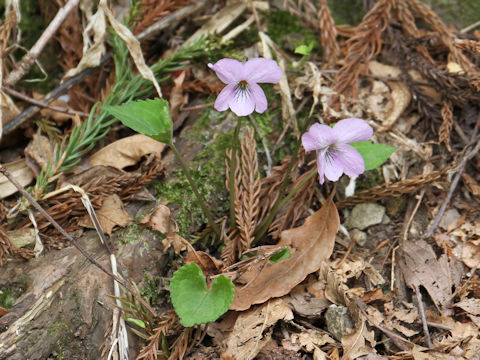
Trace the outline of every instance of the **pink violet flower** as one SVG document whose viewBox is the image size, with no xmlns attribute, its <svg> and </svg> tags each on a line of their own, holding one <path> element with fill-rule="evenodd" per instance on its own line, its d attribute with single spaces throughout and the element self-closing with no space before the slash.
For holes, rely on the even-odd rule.
<svg viewBox="0 0 480 360">
<path fill-rule="evenodd" d="M 352 146 L 347 144 L 350 143 L 369 140 L 373 136 L 373 131 L 372 127 L 362 119 L 352 118 L 348 118 L 340 121 L 332 127 L 318 123 L 311 126 L 309 130 L 302 137 L 302 143 L 306 152 L 316 150 L 317 154 L 317 166 L 320 184 L 324 184 L 324 177 L 331 181 L 337 181 L 343 173 L 352 177 L 357 177 L 365 171 L 365 164 L 363 159 L 359 152 Z"/>
<path fill-rule="evenodd" d="M 245 116 L 251 114 L 254 110 L 259 113 L 263 113 L 267 108 L 267 99 L 262 89 L 257 83 L 278 83 L 282 76 L 282 70 L 274 60 L 263 58 L 253 58 L 244 63 L 234 59 L 225 58 L 218 61 L 214 64 L 209 63 L 208 66 L 215 71 L 220 80 L 228 85 L 222 89 L 215 102 L 214 107 L 217 111 L 224 111 L 230 108 L 237 116 Z"/>
</svg>

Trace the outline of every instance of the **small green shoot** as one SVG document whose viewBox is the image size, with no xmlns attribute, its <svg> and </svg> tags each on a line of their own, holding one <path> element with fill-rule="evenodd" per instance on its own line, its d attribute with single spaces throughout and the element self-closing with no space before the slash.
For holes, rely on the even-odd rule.
<svg viewBox="0 0 480 360">
<path fill-rule="evenodd" d="M 170 294 L 172 303 L 182 325 L 186 327 L 190 327 L 199 324 L 211 322 L 216 320 L 227 311 L 233 302 L 234 294 L 234 286 L 231 280 L 223 275 L 216 277 L 212 283 L 210 292 L 207 288 L 206 280 L 199 266 L 194 263 L 190 263 L 183 266 L 175 272 L 170 283 Z"/>
<path fill-rule="evenodd" d="M 141 328 L 146 329 L 146 327 L 145 323 L 141 320 L 133 318 L 127 317 L 125 320 L 134 324 L 140 327 Z"/>
<path fill-rule="evenodd" d="M 373 143 L 370 141 L 364 141 L 349 144 L 352 146 L 360 153 L 364 160 L 365 164 L 365 171 L 371 170 L 376 168 L 380 166 L 387 161 L 390 156 L 397 148 L 383 144 Z"/>
<path fill-rule="evenodd" d="M 287 245 L 285 248 L 271 256 L 269 260 L 271 263 L 275 263 L 281 260 L 289 258 L 291 256 L 290 249 Z"/>
<path fill-rule="evenodd" d="M 305 45 L 303 44 L 295 48 L 294 52 L 297 54 L 303 55 L 304 56 L 308 56 L 311 52 L 313 49 L 315 43 L 316 42 L 312 41 L 307 45 Z"/>
</svg>

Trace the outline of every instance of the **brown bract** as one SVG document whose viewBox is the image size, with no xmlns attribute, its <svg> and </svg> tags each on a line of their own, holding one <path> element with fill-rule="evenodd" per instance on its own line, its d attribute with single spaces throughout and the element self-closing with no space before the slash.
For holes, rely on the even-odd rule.
<svg viewBox="0 0 480 360">
<path fill-rule="evenodd" d="M 271 298 L 282 296 L 289 293 L 291 289 L 305 279 L 307 275 L 318 270 L 323 262 L 330 257 L 333 250 L 335 239 L 339 226 L 339 218 L 337 210 L 332 200 L 333 192 L 319 211 L 308 217 L 302 226 L 282 232 L 278 246 L 289 246 L 291 255 L 289 258 L 273 264 L 269 263 L 263 267 L 259 265 L 253 266 L 239 279 L 248 285 L 236 285 L 235 296 L 231 310 L 246 310 L 253 304 L 262 303 Z"/>
</svg>

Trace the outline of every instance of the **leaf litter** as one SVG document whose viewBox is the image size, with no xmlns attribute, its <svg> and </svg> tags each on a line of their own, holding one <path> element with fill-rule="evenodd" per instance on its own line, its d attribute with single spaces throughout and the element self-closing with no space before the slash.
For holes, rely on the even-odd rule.
<svg viewBox="0 0 480 360">
<path fill-rule="evenodd" d="M 149 79 L 136 91 L 161 94 L 159 83 L 172 106 L 172 117 L 182 119 L 174 129 L 179 140 L 205 107 L 200 103 L 216 90 L 201 64 L 217 61 L 223 50 L 240 59 L 260 55 L 277 60 L 286 74 L 275 89 L 281 96 L 267 94 L 273 109 L 251 120 L 228 164 L 236 185 L 234 219 L 226 219 L 227 212 L 217 211 L 225 237 L 223 245 L 212 241 L 208 228 L 191 234 L 179 234 L 179 209 L 187 204 L 170 204 L 158 199 L 153 212 L 133 221 L 151 230 L 171 259 L 169 270 L 188 262 L 198 264 L 210 283 L 221 273 L 235 280 L 236 294 L 229 312 L 217 322 L 201 328 L 181 328 L 177 317 L 158 307 L 160 318 L 131 299 L 130 314 L 146 327 L 129 329 L 145 341 L 137 358 L 201 358 L 202 351 L 222 358 L 249 359 L 299 355 L 317 359 L 475 359 L 480 351 L 480 291 L 478 275 L 480 248 L 478 170 L 478 109 L 480 74 L 478 67 L 479 31 L 460 34 L 444 23 L 436 13 L 417 0 L 380 0 L 371 6 L 365 3 L 364 16 L 356 25 L 335 24 L 339 9 L 328 1 L 286 1 L 281 4 L 266 2 L 214 4 L 185 19 L 181 11 L 191 5 L 181 1 L 155 3 L 145 0 L 131 8 L 129 29 L 120 23 L 103 0 L 95 15 L 85 7 L 71 14 L 54 39 L 64 55 L 58 64 L 68 76 L 77 76 L 88 67 L 100 64 L 94 76 L 85 76 L 82 83 L 68 89 L 69 97 L 52 104 L 20 83 L 12 86 L 45 104 L 35 125 L 31 121 L 14 138 L 7 124 L 15 121 L 28 102 L 1 94 L 3 135 L 0 160 L 25 187 L 32 183 L 42 205 L 70 233 L 88 225 L 79 194 L 61 189 L 68 184 L 80 185 L 90 197 L 104 232 L 110 235 L 129 224 L 139 202 L 154 199 L 145 185 L 164 176 L 164 145 L 142 135 L 127 134 L 116 125 L 84 145 L 88 152 L 61 156 L 62 139 L 86 121 L 84 117 L 58 112 L 58 108 L 99 114 L 92 106 L 97 101 L 104 101 L 116 80 L 102 62 L 109 25 L 127 44 L 122 48 L 112 45 L 127 64 L 131 52 L 134 61 L 128 69 Z M 301 183 L 304 187 L 282 207 L 267 231 L 268 241 L 256 238 L 255 229 L 274 207 L 292 155 L 287 149 L 300 133 L 295 117 L 307 119 L 314 115 L 327 123 L 346 117 L 366 117 L 375 130 L 374 141 L 398 147 L 389 164 L 358 177 L 355 195 L 344 197 L 346 184 L 339 183 L 336 196 L 330 187 L 321 189 L 314 177 L 303 183 L 314 167 L 303 151 L 294 159 L 288 192 Z M 13 244 L 19 234 L 32 234 L 34 229 L 27 215 L 28 208 L 15 193 L 16 189 L 0 174 L 0 260 L 32 257 L 35 241 Z M 315 34 L 326 56 L 322 56 L 317 43 L 304 59 L 290 50 L 270 30 L 270 13 L 282 11 L 286 25 L 290 16 Z M 351 217 L 350 206 L 372 202 L 385 209 L 392 222 L 372 224 L 361 230 L 367 239 L 364 244 L 356 243 L 354 237 L 336 238 L 337 230 Z M 197 40 L 206 35 L 210 44 L 202 48 L 208 59 L 193 56 L 171 60 L 173 65 L 155 79 L 149 67 L 160 56 L 159 47 L 174 54 Z M 48 252 L 69 246 L 45 220 L 36 213 L 38 229 Z M 133 35 L 160 20 L 172 31 L 140 45 Z M 13 12 L 8 13 L 2 26 L 2 50 L 16 42 L 10 31 L 18 25 Z M 335 322 L 349 324 L 336 340 L 325 313 L 334 305 L 339 309 Z M 288 245 L 291 257 L 274 263 L 268 260 Z M 399 199 L 404 204 L 397 213 L 389 213 L 390 203 Z M 266 172 L 265 154 L 271 150 L 274 166 Z M 4 58 L 4 72 L 15 68 L 11 57 Z M 0 303 L 0 322 L 10 311 Z M 225 133 L 228 121 L 215 125 Z M 185 21 L 177 27 L 168 16 Z M 184 109 L 198 107 L 196 117 Z M 7 280 L 0 277 L 0 292 Z M 309 44 L 305 37 L 296 46 Z M 434 236 L 423 238 L 430 228 Z M 201 78 L 190 81 L 191 73 Z M 9 260 L 1 266 L 14 266 Z"/>
</svg>

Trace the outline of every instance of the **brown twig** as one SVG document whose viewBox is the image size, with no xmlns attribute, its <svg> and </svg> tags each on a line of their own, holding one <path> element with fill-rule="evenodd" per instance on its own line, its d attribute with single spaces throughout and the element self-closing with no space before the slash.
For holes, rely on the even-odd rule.
<svg viewBox="0 0 480 360">
<path fill-rule="evenodd" d="M 50 216 L 47 211 L 40 206 L 40 205 L 10 173 L 4 166 L 0 166 L 0 171 L 18 190 L 32 205 L 38 211 L 69 241 L 79 250 L 81 254 L 102 271 L 120 284 L 126 289 L 136 296 L 139 301 L 153 314 L 156 315 L 156 313 L 146 301 L 134 291 L 128 283 L 114 274 L 100 263 L 90 254 L 69 234 Z"/>
<path fill-rule="evenodd" d="M 449 191 L 446 198 L 443 203 L 438 212 L 435 218 L 432 222 L 426 234 L 425 233 L 425 238 L 428 238 L 432 236 L 438 226 L 443 215 L 449 203 L 458 184 L 462 174 L 464 172 L 467 162 L 477 154 L 480 150 L 480 137 L 477 135 L 478 127 L 476 126 L 472 136 L 471 144 L 467 145 L 467 148 L 476 144 L 472 150 L 465 152 L 463 157 L 459 165 L 456 169 L 456 174 L 454 178 L 451 183 Z"/>
<path fill-rule="evenodd" d="M 5 86 L 11 86 L 18 82 L 30 69 L 38 57 L 45 46 L 55 33 L 66 18 L 70 11 L 72 11 L 79 4 L 80 0 L 69 0 L 67 4 L 62 8 L 61 8 L 37 41 L 26 55 L 22 58 L 21 62 L 14 71 L 9 74 L 5 81 Z"/>
<path fill-rule="evenodd" d="M 89 115 L 88 113 L 77 111 L 62 107 L 50 105 L 39 100 L 34 99 L 17 91 L 7 87 L 2 87 L 2 90 L 10 95 L 42 108 L 46 108 L 58 112 L 63 113 L 74 116 L 76 115 L 84 117 L 88 117 Z"/>
<path fill-rule="evenodd" d="M 417 285 L 416 287 L 415 285 L 414 290 L 415 294 L 417 298 L 418 306 L 419 313 L 420 313 L 426 342 L 428 347 L 430 348 L 432 347 L 432 343 L 428 327 L 425 311 L 423 304 L 422 297 L 420 290 Z"/>
</svg>

